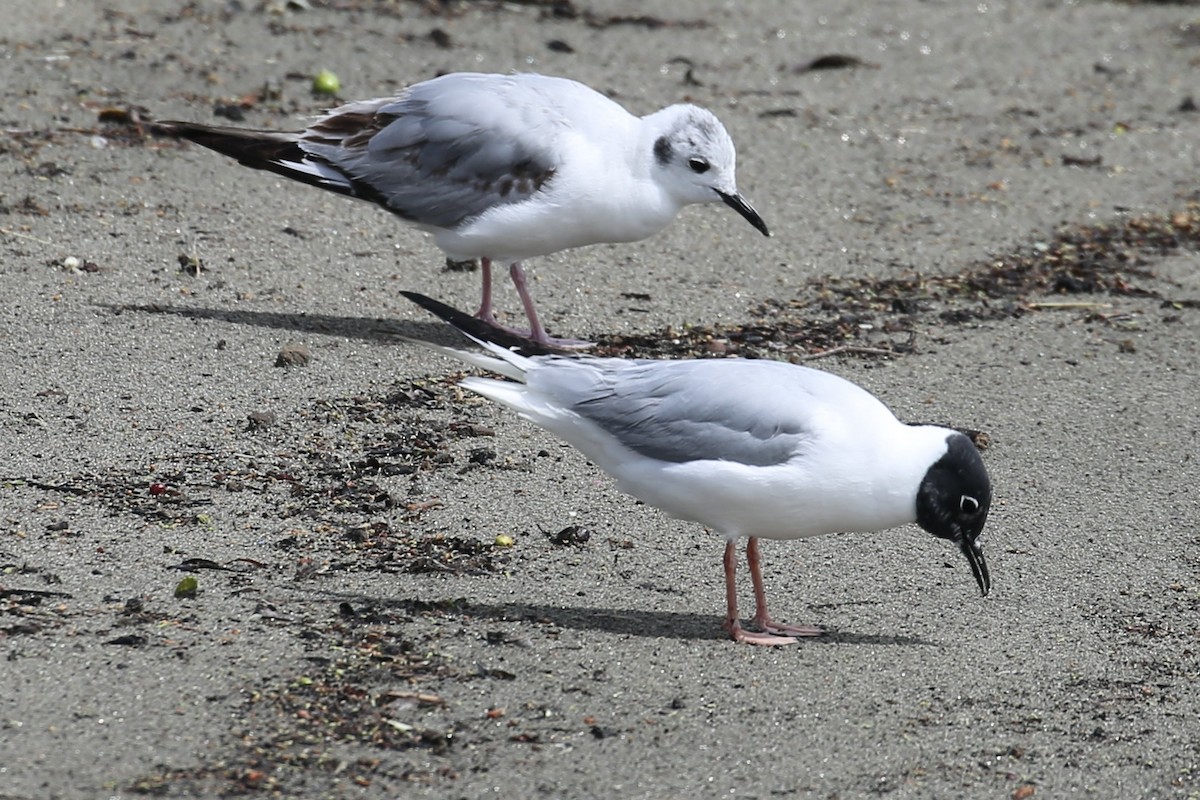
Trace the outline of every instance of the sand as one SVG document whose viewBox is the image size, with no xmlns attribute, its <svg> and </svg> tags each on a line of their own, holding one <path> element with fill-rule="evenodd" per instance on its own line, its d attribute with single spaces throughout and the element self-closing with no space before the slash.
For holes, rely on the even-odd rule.
<svg viewBox="0 0 1200 800">
<path fill-rule="evenodd" d="M 1193 797 L 1200 789 L 1198 417 L 1197 90 L 1196 8 L 1156 3 L 699 3 L 511 4 L 321 3 L 114 0 L 101 4 L 15 0 L 5 7 L 0 154 L 0 453 L 0 799 L 272 796 L 289 797 Z M 533 70 L 581 79 L 641 114 L 684 99 L 713 108 L 739 144 L 738 183 L 776 234 L 766 240 L 724 207 L 689 208 L 665 233 L 639 244 L 589 247 L 529 264 L 551 330 L 610 341 L 796 320 L 840 324 L 851 345 L 903 351 L 883 357 L 849 351 L 813 363 L 862 383 L 905 417 L 985 430 L 996 499 L 984 539 L 995 590 L 982 599 L 961 556 L 917 528 L 764 545 L 768 586 L 778 618 L 826 626 L 827 636 L 784 649 L 737 646 L 723 637 L 719 538 L 633 502 L 573 449 L 452 386 L 459 367 L 400 337 L 452 338 L 397 293 L 412 288 L 469 310 L 478 297 L 477 275 L 445 271 L 433 242 L 375 208 L 242 168 L 211 152 L 146 135 L 127 116 L 292 128 L 333 102 L 310 92 L 311 76 L 325 68 L 340 76 L 342 99 L 377 96 L 445 70 Z M 993 297 L 951 279 L 1021 262 L 1050 275 L 1082 242 L 1095 287 L 1057 280 Z M 870 303 L 865 294 L 919 274 L 916 306 Z M 726 338 L 737 353 L 799 358 L 804 349 Z M 833 53 L 859 58 L 859 66 L 796 72 L 795 67 Z M 287 344 L 308 348 L 305 366 L 275 366 Z M 245 101 L 243 121 L 230 123 L 212 109 Z M 505 286 L 499 300 L 514 319 L 517 298 Z M 195 596 L 175 596 L 186 577 L 197 579 Z"/>
</svg>

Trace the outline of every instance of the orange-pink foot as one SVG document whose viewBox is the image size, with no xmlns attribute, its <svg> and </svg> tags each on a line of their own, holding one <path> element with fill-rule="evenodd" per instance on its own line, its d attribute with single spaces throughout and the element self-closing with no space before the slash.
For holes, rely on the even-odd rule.
<svg viewBox="0 0 1200 800">
<path fill-rule="evenodd" d="M 561 338 L 550 336 L 543 330 L 539 332 L 506 326 L 498 322 L 492 312 L 481 308 L 474 316 L 495 330 L 512 337 L 515 341 L 505 341 L 503 337 L 497 342 L 505 346 L 520 346 L 524 343 L 532 343 L 539 347 L 523 349 L 527 351 L 532 350 L 535 355 L 540 348 L 548 351 L 571 352 L 589 349 L 595 346 L 593 342 L 571 338 Z"/>
<path fill-rule="evenodd" d="M 751 631 L 744 629 L 738 620 L 726 621 L 725 628 L 735 642 L 764 646 L 778 646 L 798 643 L 798 639 L 791 637 L 767 632 Z"/>
<path fill-rule="evenodd" d="M 751 625 L 768 633 L 782 636 L 801 637 L 813 637 L 823 635 L 825 630 L 817 626 L 805 625 L 794 625 L 776 622 L 765 616 L 760 617 L 756 615 L 751 621 Z"/>
</svg>

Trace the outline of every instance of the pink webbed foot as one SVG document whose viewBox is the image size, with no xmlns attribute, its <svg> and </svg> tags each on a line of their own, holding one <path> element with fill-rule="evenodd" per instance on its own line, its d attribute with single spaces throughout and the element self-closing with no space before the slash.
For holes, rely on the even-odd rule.
<svg viewBox="0 0 1200 800">
<path fill-rule="evenodd" d="M 825 632 L 817 626 L 799 626 L 775 622 L 769 617 L 761 569 L 761 559 L 757 537 L 749 537 L 747 544 L 747 560 L 751 575 L 756 605 L 755 615 L 750 621 L 751 626 L 757 630 L 748 631 L 741 626 L 737 611 L 736 580 L 736 561 L 735 540 L 727 541 L 724 557 L 724 567 L 726 583 L 727 614 L 724 627 L 735 642 L 769 646 L 798 643 L 798 638 L 819 636 Z"/>
<path fill-rule="evenodd" d="M 571 338 L 562 338 L 550 336 L 543 332 L 542 337 L 532 336 L 532 340 L 548 348 L 571 352 L 576 352 L 586 350 L 596 346 L 592 341 Z"/>
<path fill-rule="evenodd" d="M 798 639 L 790 636 L 780 635 L 770 632 L 750 631 L 743 628 L 740 621 L 736 620 L 726 620 L 725 628 L 734 642 L 763 646 L 776 646 L 794 644 L 798 643 Z"/>
<path fill-rule="evenodd" d="M 588 349 L 594 346 L 593 342 L 571 338 L 559 338 L 550 336 L 540 322 L 527 287 L 525 275 L 519 264 L 510 265 L 510 273 L 531 325 L 530 329 L 518 329 L 503 325 L 496 320 L 493 310 L 491 287 L 491 260 L 484 257 L 481 261 L 482 283 L 482 293 L 480 306 L 475 315 L 478 319 L 499 331 L 509 336 L 532 342 L 547 351 L 571 352 Z"/>
<path fill-rule="evenodd" d="M 765 632 L 779 636 L 798 637 L 813 637 L 823 635 L 825 631 L 821 627 L 809 625 L 797 625 L 775 622 L 765 615 L 756 615 L 751 620 L 751 625 Z"/>
<path fill-rule="evenodd" d="M 476 318 L 497 330 L 515 339 L 523 340 L 539 346 L 535 351 L 539 349 L 551 352 L 561 352 L 565 353 L 582 351 L 594 347 L 594 343 L 590 341 L 570 338 L 559 338 L 548 335 L 544 330 L 537 332 L 532 332 L 528 329 L 513 328 L 499 323 L 491 313 L 484 315 L 476 312 Z"/>
<path fill-rule="evenodd" d="M 566 352 L 575 352 L 589 349 L 595 346 L 593 342 L 585 340 L 570 338 L 560 338 L 551 336 L 543 330 L 537 331 L 531 331 L 527 329 L 512 328 L 498 323 L 493 320 L 484 320 L 494 327 L 511 335 L 534 343 L 548 350 Z"/>
<path fill-rule="evenodd" d="M 539 318 L 531 295 L 528 289 L 526 277 L 524 271 L 519 263 L 512 263 L 510 267 L 510 277 L 517 291 L 531 326 L 530 331 L 522 333 L 536 343 L 546 347 L 567 351 L 573 351 L 587 349 L 594 346 L 592 342 L 576 339 L 564 339 L 549 336 Z"/>
</svg>

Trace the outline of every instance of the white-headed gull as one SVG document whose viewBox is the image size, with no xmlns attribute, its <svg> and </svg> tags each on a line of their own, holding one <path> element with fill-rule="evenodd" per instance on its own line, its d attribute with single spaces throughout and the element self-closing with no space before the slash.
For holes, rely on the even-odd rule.
<svg viewBox="0 0 1200 800">
<path fill-rule="evenodd" d="M 492 261 L 508 265 L 536 342 L 555 345 L 586 344 L 550 338 L 538 318 L 521 265 L 523 260 L 589 244 L 639 241 L 664 229 L 686 205 L 719 201 L 729 205 L 765 235 L 770 235 L 763 220 L 736 188 L 734 142 L 713 112 L 691 105 L 677 104 L 640 118 L 591 88 L 571 80 L 534 74 L 452 73 L 413 85 L 394 97 L 352 102 L 332 110 L 300 132 L 259 131 L 172 121 L 155 123 L 159 132 L 184 138 L 237 159 L 243 165 L 266 170 L 325 189 L 375 202 L 413 225 L 433 233 L 436 244 L 453 260 L 482 259 L 482 295 L 477 317 L 494 325 L 491 279 Z"/>
<path fill-rule="evenodd" d="M 854 383 L 820 370 L 767 360 L 631 360 L 547 355 L 525 356 L 488 340 L 493 329 L 474 318 L 420 294 L 402 294 L 451 324 L 485 349 L 482 353 L 426 344 L 446 354 L 511 380 L 468 376 L 460 385 L 516 411 L 523 417 L 572 444 L 617 481 L 620 489 L 673 516 L 701 523 L 725 537 L 726 629 L 735 641 L 764 645 L 786 644 L 821 632 L 821 628 L 775 623 L 769 616 L 761 573 L 758 538 L 793 539 L 840 532 L 874 532 L 914 522 L 937 537 L 954 542 L 966 558 L 983 595 L 990 591 L 990 577 L 979 540 L 992 500 L 989 478 L 977 449 L 963 433 L 939 426 L 903 424 L 881 401 Z M 747 536 L 747 558 L 757 606 L 749 630 L 743 627 L 737 611 L 735 543 Z"/>
</svg>

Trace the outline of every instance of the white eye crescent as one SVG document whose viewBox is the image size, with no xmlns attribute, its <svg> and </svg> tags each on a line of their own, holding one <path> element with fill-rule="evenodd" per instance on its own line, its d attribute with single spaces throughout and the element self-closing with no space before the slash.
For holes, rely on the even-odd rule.
<svg viewBox="0 0 1200 800">
<path fill-rule="evenodd" d="M 960 509 L 963 513 L 970 514 L 976 513 L 980 507 L 979 501 L 974 497 L 967 495 L 960 496 Z"/>
</svg>

